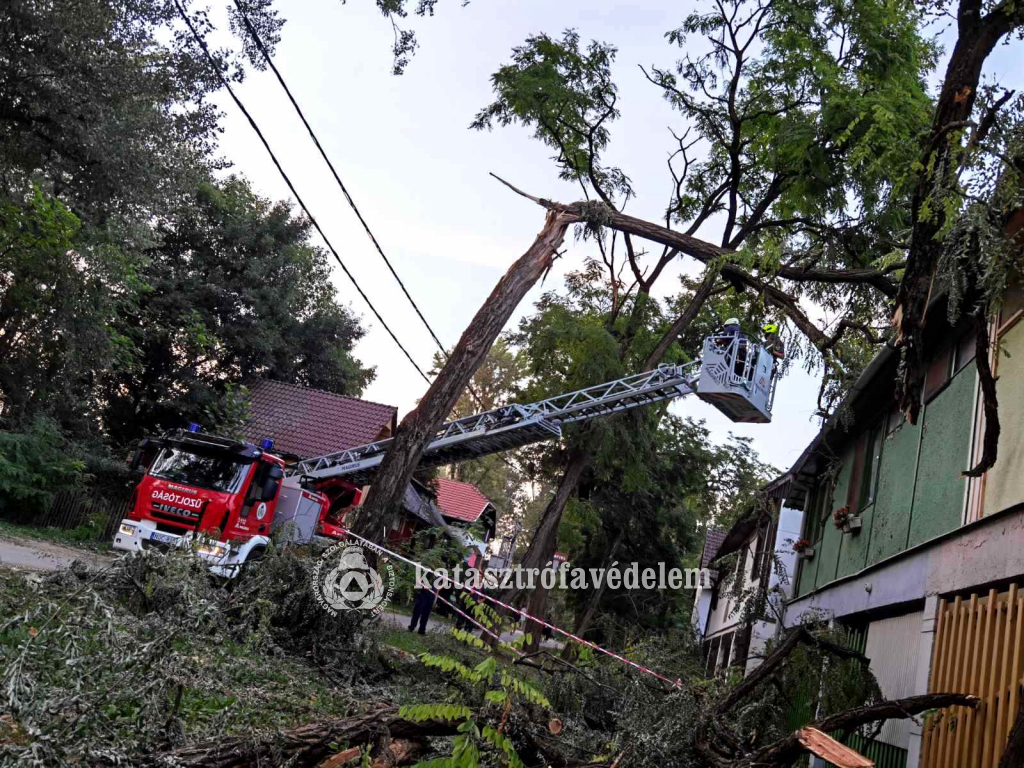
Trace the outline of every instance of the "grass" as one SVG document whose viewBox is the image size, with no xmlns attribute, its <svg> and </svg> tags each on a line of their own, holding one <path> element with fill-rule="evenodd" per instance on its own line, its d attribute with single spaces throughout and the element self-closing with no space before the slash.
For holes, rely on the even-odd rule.
<svg viewBox="0 0 1024 768">
<path fill-rule="evenodd" d="M 18 524 L 7 521 L 0 520 L 0 537 L 44 541 L 71 547 L 97 552 L 107 552 L 112 549 L 110 541 L 98 541 L 97 536 L 97 529 L 93 526 L 84 525 L 73 529 L 66 529 Z"/>
</svg>

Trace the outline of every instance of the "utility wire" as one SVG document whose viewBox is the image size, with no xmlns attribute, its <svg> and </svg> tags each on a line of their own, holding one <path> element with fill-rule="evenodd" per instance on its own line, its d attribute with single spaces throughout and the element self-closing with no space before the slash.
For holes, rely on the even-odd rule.
<svg viewBox="0 0 1024 768">
<path fill-rule="evenodd" d="M 250 36 L 277 79 L 343 194 L 371 241 L 414 310 L 426 328 L 446 361 L 450 359 L 450 355 L 427 320 L 396 271 L 356 204 L 281 74 L 239 0 L 232 0 Z M 430 380 L 419 367 L 382 318 L 341 260 L 339 256 L 298 194 L 257 125 L 219 70 L 204 41 L 185 14 L 178 0 L 174 0 L 180 15 L 184 18 L 193 36 L 202 47 L 208 59 L 231 96 L 259 137 L 284 180 L 346 274 L 388 333 L 428 384 Z M 471 397 L 481 409 L 487 410 L 471 381 L 467 386 Z M 523 472 L 505 457 L 501 457 L 503 462 L 516 472 Z"/>
<path fill-rule="evenodd" d="M 220 81 L 256 133 L 290 191 L 339 264 L 346 275 L 378 320 L 423 379 L 430 385 L 430 380 L 387 324 L 346 266 L 338 253 L 301 197 L 270 146 L 260 128 L 224 76 L 209 49 L 205 40 L 198 32 L 182 6 L 179 0 L 174 0 L 177 10 L 189 29 L 192 36 L 201 48 Z"/>
<path fill-rule="evenodd" d="M 316 134 L 273 61 L 261 38 L 247 16 L 239 0 L 232 0 L 240 15 L 250 36 L 276 77 L 315 145 L 345 197 L 374 246 L 415 311 L 446 359 L 448 355 L 443 345 L 405 286 L 364 218 L 318 139 Z"/>
<path fill-rule="evenodd" d="M 353 199 L 321 144 L 316 134 L 280 72 L 275 65 L 269 52 L 255 28 L 249 20 L 240 0 L 232 0 L 240 15 L 250 36 L 284 91 L 334 178 L 344 196 L 379 254 L 382 258 L 407 299 L 426 328 L 446 361 L 451 357 L 402 281 Z M 471 396 L 479 408 L 486 410 L 481 398 L 470 381 L 467 387 Z"/>
</svg>

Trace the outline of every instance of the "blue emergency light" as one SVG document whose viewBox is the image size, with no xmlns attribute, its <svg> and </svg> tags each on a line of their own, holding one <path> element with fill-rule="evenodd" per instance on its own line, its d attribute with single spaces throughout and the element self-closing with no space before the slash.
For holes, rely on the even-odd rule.
<svg viewBox="0 0 1024 768">
<path fill-rule="evenodd" d="M 274 448 L 275 442 L 272 438 L 262 438 L 260 442 L 260 446 L 264 451 L 270 451 Z"/>
<path fill-rule="evenodd" d="M 192 433 L 197 433 L 201 431 L 200 424 L 195 422 L 191 422 L 188 427 L 188 431 Z"/>
</svg>

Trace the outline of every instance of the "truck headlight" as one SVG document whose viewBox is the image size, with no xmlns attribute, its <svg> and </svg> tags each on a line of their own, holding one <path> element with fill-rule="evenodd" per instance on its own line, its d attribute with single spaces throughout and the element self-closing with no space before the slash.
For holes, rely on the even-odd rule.
<svg viewBox="0 0 1024 768">
<path fill-rule="evenodd" d="M 122 523 L 120 526 L 120 532 L 128 536 L 135 536 L 136 527 L 133 525 Z"/>
<path fill-rule="evenodd" d="M 222 545 L 218 543 L 201 544 L 197 549 L 198 553 L 201 554 L 219 558 L 225 554 L 226 548 Z"/>
</svg>

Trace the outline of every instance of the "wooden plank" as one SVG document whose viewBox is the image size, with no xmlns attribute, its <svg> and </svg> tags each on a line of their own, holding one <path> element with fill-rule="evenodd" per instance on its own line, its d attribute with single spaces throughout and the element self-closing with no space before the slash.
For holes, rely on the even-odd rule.
<svg viewBox="0 0 1024 768">
<path fill-rule="evenodd" d="M 929 675 L 929 692 L 936 692 L 940 674 L 941 648 L 944 637 L 943 626 L 946 610 L 946 599 L 940 599 L 935 619 L 935 632 L 933 640 L 932 659 Z M 931 762 L 932 750 L 936 743 L 935 728 L 935 717 L 930 717 L 925 721 L 924 736 L 924 743 L 922 749 L 922 757 L 926 766 Z"/>
<path fill-rule="evenodd" d="M 952 637 L 952 644 L 950 648 L 947 673 L 944 687 L 946 692 L 956 692 L 956 685 L 958 681 L 960 667 L 963 656 L 962 652 L 964 637 L 965 611 L 962 598 L 957 596 L 954 602 L 954 620 L 955 632 Z M 955 768 L 954 757 L 958 728 L 950 729 L 950 723 L 955 716 L 956 709 L 951 707 L 946 709 L 939 752 L 938 768 Z"/>
<path fill-rule="evenodd" d="M 826 734 L 816 729 L 807 727 L 800 730 L 796 734 L 799 742 L 813 754 L 840 768 L 874 768 L 875 762 L 837 741 Z"/>
<path fill-rule="evenodd" d="M 939 662 L 936 667 L 936 676 L 934 682 L 933 692 L 944 692 L 948 666 L 954 614 L 951 606 L 945 603 L 939 626 L 940 636 L 937 640 L 940 646 L 939 655 Z M 932 768 L 938 765 L 942 733 L 946 724 L 944 713 L 934 716 L 934 726 L 931 731 L 931 737 L 928 768 Z"/>
<path fill-rule="evenodd" d="M 1021 647 L 1024 643 L 1024 596 L 1018 598 L 1016 609 L 1016 622 L 1014 636 L 1014 645 L 1009 704 L 1010 716 L 1008 720 L 1007 737 L 1018 714 L 1020 705 L 1020 692 L 1024 671 L 1021 666 L 1024 662 L 1024 652 Z"/>
<path fill-rule="evenodd" d="M 994 612 L 994 619 L 992 637 L 992 653 L 985 668 L 986 684 L 986 695 L 983 704 L 986 710 L 983 750 L 980 766 L 994 766 L 993 757 L 995 735 L 998 711 L 997 702 L 999 677 L 998 672 L 1001 644 L 1002 611 L 999 610 L 998 594 L 993 588 L 990 592 L 990 600 L 993 604 Z"/>
<path fill-rule="evenodd" d="M 996 757 L 996 766 L 1006 743 L 1012 719 L 1009 715 L 1009 693 L 1011 686 L 1014 632 L 1018 585 L 1012 584 L 1002 604 L 1005 611 L 1004 633 L 1001 662 L 999 672 L 999 707 L 994 740 L 994 753 Z"/>
<path fill-rule="evenodd" d="M 979 673 L 978 659 L 980 647 L 980 617 L 978 613 L 978 593 L 972 593 L 969 603 L 968 642 L 965 650 L 966 656 L 965 674 L 958 691 L 976 693 L 978 689 L 977 680 Z M 955 759 L 960 765 L 967 764 L 972 734 L 977 731 L 976 716 L 973 708 L 960 707 L 958 711 L 958 730 L 962 735 L 958 738 Z"/>
<path fill-rule="evenodd" d="M 991 706 L 987 699 L 989 677 L 985 672 L 990 664 L 990 654 L 996 591 L 991 588 L 985 607 L 985 625 L 983 633 L 981 665 L 981 685 L 977 694 L 982 700 L 978 708 L 978 716 L 979 728 L 972 744 L 970 766 L 982 766 L 983 741 L 984 730 L 990 717 Z"/>
</svg>

